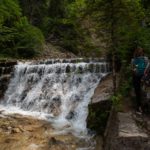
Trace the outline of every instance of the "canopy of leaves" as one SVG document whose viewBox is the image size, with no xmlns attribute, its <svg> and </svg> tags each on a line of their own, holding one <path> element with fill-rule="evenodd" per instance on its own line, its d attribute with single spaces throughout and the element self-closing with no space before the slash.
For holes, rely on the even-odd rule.
<svg viewBox="0 0 150 150">
<path fill-rule="evenodd" d="M 97 22 L 97 31 L 99 35 L 103 37 L 105 43 L 107 43 L 107 48 L 105 48 L 109 50 L 109 53 L 113 53 L 111 51 L 115 49 L 119 56 L 121 60 L 128 59 L 131 57 L 133 49 L 138 46 L 142 46 L 143 47 L 148 51 L 150 50 L 146 45 L 150 42 L 148 30 L 149 32 L 149 30 L 147 26 L 143 27 L 143 24 L 146 22 L 148 14 L 146 12 L 142 4 L 141 0 L 94 0 L 90 1 L 87 1 L 88 8 L 86 13 L 90 12 L 94 21 Z M 144 5 L 149 3 L 145 0 Z"/>
<path fill-rule="evenodd" d="M 24 57 L 22 58 L 30 57 L 34 56 L 41 48 L 44 41 L 44 38 L 40 30 L 33 26 L 29 24 L 26 18 L 27 17 L 22 17 L 21 9 L 17 1 L 18 0 L 1 0 L 0 3 L 0 49 L 1 50 L 0 53 L 1 56 L 10 57 Z"/>
<path fill-rule="evenodd" d="M 67 50 L 79 55 L 86 55 L 87 53 L 98 52 L 107 50 L 108 54 L 111 54 L 114 49 L 121 60 L 129 59 L 131 55 L 133 49 L 137 46 L 142 46 L 148 53 L 150 50 L 149 42 L 150 12 L 150 5 L 149 0 L 79 0 L 12 0 L 0 0 L 0 50 L 1 48 L 0 55 L 6 55 L 20 57 L 25 57 L 32 56 L 38 53 L 42 49 L 42 45 L 45 37 L 47 42 L 58 45 Z M 100 39 L 98 46 L 95 44 L 97 39 Z M 33 54 L 28 54 L 30 52 Z"/>
</svg>

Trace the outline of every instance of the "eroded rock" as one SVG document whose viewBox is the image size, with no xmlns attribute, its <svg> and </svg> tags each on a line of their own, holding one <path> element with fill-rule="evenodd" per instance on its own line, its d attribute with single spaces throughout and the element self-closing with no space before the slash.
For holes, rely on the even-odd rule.
<svg viewBox="0 0 150 150">
<path fill-rule="evenodd" d="M 66 135 L 62 135 L 54 134 L 54 128 L 48 122 L 41 120 L 37 120 L 37 119 L 26 116 L 18 115 L 19 114 L 16 114 L 12 115 L 7 115 L 3 117 L 0 116 L 0 150 L 75 150 L 78 148 L 83 147 L 88 145 L 82 141 L 82 142 L 77 138 L 70 134 Z"/>
</svg>

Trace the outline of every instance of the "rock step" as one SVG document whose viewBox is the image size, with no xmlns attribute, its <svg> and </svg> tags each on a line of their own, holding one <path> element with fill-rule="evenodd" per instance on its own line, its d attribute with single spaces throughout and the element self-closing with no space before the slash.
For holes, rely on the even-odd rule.
<svg viewBox="0 0 150 150">
<path fill-rule="evenodd" d="M 110 67 L 107 65 L 102 65 L 104 64 L 98 65 L 91 64 L 88 66 L 71 66 L 67 65 L 66 67 L 62 66 L 48 67 L 41 67 L 37 65 L 38 66 L 29 66 L 24 69 L 24 73 L 30 74 L 33 73 L 38 73 L 40 74 L 45 72 L 50 73 L 58 73 L 56 74 L 65 73 L 74 73 L 72 72 L 79 73 L 87 73 L 85 72 L 89 73 L 87 72 L 94 73 L 106 73 L 110 72 Z"/>
<path fill-rule="evenodd" d="M 14 67 L 12 66 L 8 67 L 0 67 L 0 76 L 5 74 L 9 74 L 12 73 Z"/>
<path fill-rule="evenodd" d="M 6 90 L 8 86 L 9 81 L 11 77 L 11 75 L 9 74 L 4 75 L 0 76 L 0 99 L 3 97 Z"/>
<path fill-rule="evenodd" d="M 105 145 L 105 150 L 148 150 L 150 149 L 150 145 L 149 136 L 140 129 L 137 125 L 132 116 L 132 113 L 119 113 L 121 112 L 117 113 L 115 119 L 112 117 L 111 116 L 109 120 L 109 124 L 107 127 L 107 132 L 105 135 L 106 142 Z M 114 115 L 115 114 L 111 115 L 114 116 Z"/>
<path fill-rule="evenodd" d="M 11 67 L 17 64 L 17 61 L 2 61 L 1 59 L 0 63 L 0 67 Z"/>
<path fill-rule="evenodd" d="M 14 66 L 17 65 L 17 61 L 0 60 L 0 99 L 3 98 L 5 92 L 7 88 L 11 77 L 13 72 Z"/>
<path fill-rule="evenodd" d="M 119 134 L 117 135 L 120 137 L 139 137 L 148 138 L 148 135 L 146 133 L 142 132 L 136 124 L 135 121 L 134 121 L 131 113 L 118 113 L 119 126 L 118 131 Z"/>
<path fill-rule="evenodd" d="M 107 60 L 103 58 L 75 58 L 73 59 L 55 59 L 41 60 L 35 61 L 32 63 L 37 64 L 48 64 L 63 63 L 81 63 L 82 62 L 89 63 L 93 62 L 91 63 L 102 62 L 106 62 Z"/>
</svg>

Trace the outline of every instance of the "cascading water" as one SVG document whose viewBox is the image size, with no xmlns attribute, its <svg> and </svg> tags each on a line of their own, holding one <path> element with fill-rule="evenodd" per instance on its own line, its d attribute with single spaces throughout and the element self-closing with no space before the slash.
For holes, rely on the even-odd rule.
<svg viewBox="0 0 150 150">
<path fill-rule="evenodd" d="M 93 61 L 85 62 L 80 61 L 70 60 L 58 60 L 60 61 L 52 60 L 47 60 L 47 61 L 36 63 L 19 63 L 15 67 L 14 75 L 10 82 L 8 89 L 5 94 L 4 100 L 1 101 L 1 105 L 14 112 L 18 112 L 15 110 L 22 110 L 22 112 L 27 112 L 32 115 L 35 114 L 42 118 L 46 119 L 52 123 L 56 129 L 60 131 L 67 132 L 71 132 L 78 135 L 87 133 L 86 124 L 86 120 L 88 113 L 88 105 L 93 94 L 95 89 L 102 78 L 110 71 L 108 63 L 104 62 Z"/>
</svg>

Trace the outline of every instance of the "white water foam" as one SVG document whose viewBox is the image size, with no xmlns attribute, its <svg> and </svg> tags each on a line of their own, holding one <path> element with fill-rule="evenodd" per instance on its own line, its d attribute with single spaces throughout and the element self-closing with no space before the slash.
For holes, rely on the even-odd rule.
<svg viewBox="0 0 150 150">
<path fill-rule="evenodd" d="M 88 105 L 93 94 L 95 89 L 100 81 L 108 72 L 107 63 L 85 63 L 81 62 L 76 64 L 70 63 L 63 63 L 47 64 L 35 65 L 31 63 L 19 63 L 15 68 L 14 76 L 11 80 L 7 91 L 6 91 L 4 100 L 1 100 L 0 110 L 6 110 L 2 113 L 17 113 L 25 115 L 29 115 L 34 116 L 41 119 L 48 120 L 57 130 L 56 134 L 70 132 L 76 135 L 85 135 L 87 132 L 86 124 L 86 120 L 88 113 Z"/>
</svg>

